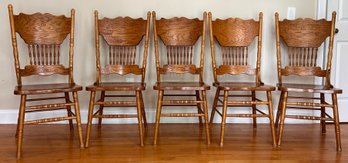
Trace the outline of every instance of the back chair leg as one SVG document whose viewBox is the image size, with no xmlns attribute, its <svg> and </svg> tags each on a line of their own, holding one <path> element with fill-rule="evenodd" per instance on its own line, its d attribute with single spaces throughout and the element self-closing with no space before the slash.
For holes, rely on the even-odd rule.
<svg viewBox="0 0 348 163">
<path fill-rule="evenodd" d="M 279 126 L 280 115 L 282 114 L 281 111 L 283 102 L 284 94 L 285 93 L 281 92 L 278 105 L 277 113 L 276 114 L 275 126 L 276 130 Z"/>
<path fill-rule="evenodd" d="M 278 146 L 280 146 L 281 145 L 283 132 L 285 118 L 286 112 L 287 100 L 288 96 L 288 92 L 284 92 L 284 94 L 282 100 L 282 106 L 281 110 L 280 123 L 278 135 Z"/>
<path fill-rule="evenodd" d="M 253 128 L 256 128 L 257 126 L 257 118 L 255 117 L 253 117 Z M 255 116 L 256 112 L 256 104 L 252 104 L 252 114 L 254 114 Z M 256 96 L 255 91 L 252 91 L 252 101 L 256 101 Z"/>
<path fill-rule="evenodd" d="M 220 91 L 217 87 L 216 93 L 214 99 L 213 105 L 212 108 L 210 120 L 210 129 L 212 126 L 213 122 L 217 106 L 219 96 L 220 92 Z"/>
<path fill-rule="evenodd" d="M 275 126 L 274 125 L 273 110 L 272 96 L 271 91 L 267 91 L 267 98 L 268 102 L 269 116 L 270 124 L 272 138 L 273 146 L 274 147 L 278 146 L 276 144 Z"/>
<path fill-rule="evenodd" d="M 195 91 L 196 97 L 196 99 L 197 101 L 201 101 L 200 94 L 201 93 L 197 90 Z M 202 112 L 201 103 L 197 103 L 197 106 L 198 114 L 202 113 L 201 110 Z M 199 118 L 199 126 L 202 126 L 203 125 L 202 121 L 202 117 L 201 116 L 197 117 Z"/>
<path fill-rule="evenodd" d="M 140 97 L 141 103 L 142 117 L 143 115 L 142 119 L 143 117 L 144 128 L 147 129 L 147 125 L 146 114 L 144 102 L 142 92 L 140 92 Z"/>
<path fill-rule="evenodd" d="M 86 131 L 86 136 L 85 145 L 86 149 L 89 145 L 90 136 L 92 124 L 93 114 L 94 106 L 95 96 L 96 92 L 95 91 L 91 91 L 90 96 L 89 106 L 88 115 L 88 119 Z"/>
<path fill-rule="evenodd" d="M 70 97 L 69 92 L 65 92 L 65 99 L 66 103 L 70 103 Z M 70 118 L 72 115 L 71 111 L 71 107 L 69 104 L 67 107 L 67 113 Z M 70 131 L 73 131 L 74 127 L 73 126 L 73 121 L 71 118 L 69 121 Z"/>
<path fill-rule="evenodd" d="M 163 95 L 163 90 L 159 90 L 157 103 L 156 116 L 155 128 L 154 133 L 154 137 L 153 144 L 156 145 L 157 145 L 157 141 L 159 126 L 160 119 L 162 107 Z"/>
<path fill-rule="evenodd" d="M 224 90 L 224 97 L 223 101 L 222 114 L 221 131 L 220 140 L 220 146 L 223 146 L 224 142 L 224 137 L 226 122 L 227 107 L 228 97 L 228 91 L 226 90 Z"/>
<path fill-rule="evenodd" d="M 336 143 L 336 148 L 338 152 L 341 152 L 342 151 L 341 144 L 340 130 L 339 117 L 338 107 L 337 98 L 337 94 L 333 93 L 332 96 L 333 107 L 334 121 L 335 127 Z"/>
<path fill-rule="evenodd" d="M 102 116 L 103 114 L 104 105 L 99 105 L 99 116 Z M 103 91 L 102 90 L 101 95 L 100 101 L 103 102 L 104 102 L 105 98 L 105 91 Z M 99 117 L 98 120 L 98 128 L 101 128 L 102 124 L 102 117 Z"/>
<path fill-rule="evenodd" d="M 18 122 L 18 128 L 17 132 L 18 130 L 17 145 L 17 159 L 20 159 L 21 157 L 22 149 L 23 133 L 24 123 L 25 115 L 26 99 L 26 95 L 21 95 L 21 99 L 19 111 Z"/>
<path fill-rule="evenodd" d="M 321 125 L 321 129 L 323 134 L 326 133 L 326 121 L 324 120 L 322 120 L 320 121 Z M 324 104 L 325 102 L 325 95 L 324 93 L 320 93 L 320 98 L 321 104 Z M 325 107 L 321 107 L 321 118 L 325 118 L 326 116 L 325 112 L 326 113 Z"/>
<path fill-rule="evenodd" d="M 82 133 L 82 128 L 81 124 L 80 111 L 79 105 L 78 96 L 77 92 L 73 92 L 74 105 L 76 117 L 76 120 L 78 132 L 80 145 L 80 148 L 84 148 L 84 145 Z"/>
<path fill-rule="evenodd" d="M 136 101 L 137 107 L 138 123 L 139 133 L 140 141 L 140 145 L 143 146 L 144 146 L 143 133 L 142 117 L 142 109 L 141 98 L 140 91 L 136 91 Z"/>
<path fill-rule="evenodd" d="M 202 92 L 203 105 L 204 111 L 203 109 L 204 113 L 205 126 L 206 134 L 206 142 L 209 146 L 210 142 L 210 131 L 208 119 L 208 109 L 207 105 L 206 92 L 204 89 Z"/>
</svg>

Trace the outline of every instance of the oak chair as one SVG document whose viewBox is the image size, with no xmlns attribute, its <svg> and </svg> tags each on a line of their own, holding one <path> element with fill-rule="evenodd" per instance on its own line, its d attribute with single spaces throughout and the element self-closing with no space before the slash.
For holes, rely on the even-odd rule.
<svg viewBox="0 0 348 163">
<path fill-rule="evenodd" d="M 205 119 L 206 143 L 210 144 L 208 120 L 208 111 L 206 97 L 206 90 L 210 90 L 210 86 L 204 84 L 203 79 L 205 31 L 206 13 L 203 14 L 203 21 L 198 19 L 189 19 L 184 17 L 167 19 L 163 18 L 156 20 L 156 12 L 152 12 L 155 49 L 156 67 L 157 81 L 153 88 L 158 91 L 158 95 L 156 115 L 156 121 L 154 135 L 154 145 L 156 145 L 158 136 L 160 117 L 199 117 L 200 126 L 202 123 L 202 117 Z M 162 106 L 194 106 L 198 108 L 198 113 L 162 113 Z M 199 77 L 199 81 L 181 82 L 183 81 L 164 81 L 160 78 L 169 74 L 189 74 Z M 200 56 L 200 65 L 197 67 L 193 60 L 197 54 L 194 51 L 197 46 L 200 36 L 201 37 Z M 160 54 L 159 39 L 163 44 L 163 48 L 166 52 Z M 182 94 L 164 93 L 164 91 L 169 92 L 178 91 L 183 92 Z M 185 98 L 185 100 L 171 99 L 172 96 Z M 164 63 L 163 58 L 164 58 L 168 61 Z M 190 100 L 186 100 L 188 98 L 192 98 Z"/>
<path fill-rule="evenodd" d="M 90 98 L 87 129 L 85 146 L 88 147 L 89 143 L 92 121 L 93 117 L 99 119 L 98 123 L 101 128 L 102 118 L 137 118 L 139 127 L 140 145 L 144 146 L 143 133 L 143 125 L 142 121 L 144 121 L 144 127 L 146 127 L 146 119 L 144 103 L 142 93 L 145 90 L 146 86 L 144 82 L 146 69 L 148 48 L 149 34 L 149 30 L 151 14 L 149 11 L 147 14 L 147 19 L 145 20 L 141 18 L 135 19 L 128 17 L 119 17 L 111 19 L 108 18 L 98 19 L 98 11 L 95 11 L 95 35 L 96 57 L 96 69 L 97 73 L 96 78 L 96 82 L 92 85 L 86 87 L 86 90 L 91 92 Z M 132 74 L 137 76 L 141 76 L 140 82 L 121 82 L 115 78 L 110 82 L 102 81 L 102 77 L 112 74 L 123 75 L 121 76 Z M 102 114 L 105 107 L 136 107 L 137 111 L 137 114 Z M 104 40 L 108 47 L 105 50 L 109 53 L 102 53 L 100 43 Z M 95 101 L 96 92 L 100 92 L 100 100 Z M 118 92 L 122 94 L 107 94 L 107 92 Z M 98 110 L 94 113 L 94 106 L 99 106 Z M 106 63 L 102 66 L 104 57 L 107 59 Z M 134 94 L 125 94 L 130 92 L 134 92 Z M 143 54 L 139 53 L 143 48 Z M 129 100 L 130 98 L 135 100 Z"/>
<path fill-rule="evenodd" d="M 278 146 L 281 146 L 285 118 L 291 118 L 309 120 L 320 120 L 322 129 L 322 133 L 326 133 L 326 128 L 325 123 L 328 121 L 333 121 L 335 125 L 336 143 L 337 151 L 341 151 L 340 131 L 338 110 L 337 101 L 337 94 L 343 93 L 341 89 L 334 88 L 330 80 L 331 65 L 335 26 L 336 13 L 332 12 L 332 21 L 322 19 L 320 20 L 307 19 L 286 20 L 280 21 L 278 12 L 275 14 L 276 34 L 277 57 L 278 79 L 279 82 L 277 86 L 281 93 L 276 119 L 276 127 L 279 127 L 278 136 Z M 284 83 L 283 80 L 286 76 L 293 76 L 294 74 L 303 78 L 307 76 L 312 76 L 321 78 L 325 81 L 323 85 L 317 85 L 288 83 Z M 320 111 L 320 116 L 290 115 L 286 115 L 286 109 L 309 110 L 315 110 Z M 320 56 L 318 49 L 323 46 L 326 39 L 328 39 L 328 53 L 322 57 L 326 60 L 326 67 L 320 65 L 317 60 Z M 332 96 L 332 102 L 330 105 L 325 99 L 325 94 L 328 94 Z M 333 108 L 333 117 L 326 112 L 326 108 Z M 302 93 L 299 96 L 289 95 L 289 92 Z M 303 93 L 312 93 L 313 97 L 304 96 Z M 319 95 L 321 97 L 313 96 L 315 95 Z"/>
<path fill-rule="evenodd" d="M 17 84 L 13 94 L 21 96 L 16 136 L 17 138 L 17 158 L 21 158 L 21 153 L 24 125 L 69 120 L 70 129 L 73 131 L 73 124 L 72 120 L 75 119 L 77 124 L 80 146 L 82 149 L 84 146 L 82 138 L 82 133 L 78 100 L 78 91 L 82 90 L 81 86 L 75 84 L 73 78 L 74 27 L 75 13 L 74 9 L 71 10 L 71 17 L 60 16 L 56 16 L 46 13 L 45 14 L 37 13 L 29 15 L 22 13 L 14 16 L 12 4 L 8 6 L 11 31 L 14 61 L 17 80 Z M 68 76 L 68 81 L 65 83 L 44 84 L 24 85 L 22 82 L 22 78 L 35 75 L 44 76 L 52 75 L 55 74 Z M 30 120 L 25 121 L 25 113 L 29 113 L 59 110 L 61 109 L 67 110 L 67 116 L 63 117 L 59 117 Z M 69 34 L 69 47 L 68 68 L 61 63 L 61 54 L 68 53 L 61 50 L 61 45 Z M 16 33 L 21 37 L 27 46 L 29 55 L 26 57 L 19 54 Z M 49 97 L 48 94 L 59 94 L 65 95 L 57 97 Z M 44 104 L 37 104 L 37 101 L 48 101 Z M 28 64 L 22 67 L 20 61 Z M 74 107 L 76 113 L 72 112 L 71 107 Z M 53 102 L 61 99 L 65 102 Z M 69 100 L 72 93 L 73 101 Z M 26 103 L 32 103 L 30 106 Z M 29 95 L 33 98 L 28 98 Z"/>
<path fill-rule="evenodd" d="M 217 87 L 212 109 L 210 122 L 211 126 L 216 112 L 222 117 L 220 141 L 220 146 L 223 146 L 224 142 L 224 135 L 227 117 L 253 118 L 253 126 L 256 127 L 256 117 L 262 117 L 269 118 L 273 145 L 275 148 L 276 144 L 275 129 L 274 130 L 273 114 L 272 97 L 271 92 L 275 90 L 275 87 L 266 85 L 262 82 L 260 74 L 261 60 L 262 34 L 262 29 L 263 15 L 261 11 L 259 14 L 259 20 L 257 21 L 251 19 L 247 20 L 236 18 L 230 18 L 223 20 L 220 19 L 212 20 L 212 15 L 209 11 L 210 43 L 214 81 L 213 86 Z M 255 77 L 255 81 L 251 82 L 231 82 L 219 81 L 219 77 L 226 75 L 239 76 L 243 74 Z M 252 114 L 231 114 L 227 113 L 228 107 L 248 108 L 252 108 Z M 251 45 L 255 41 L 257 41 L 257 52 L 252 55 L 250 54 L 249 49 Z M 265 92 L 268 100 L 264 101 L 256 97 L 256 92 Z M 260 105 L 268 105 L 268 114 L 264 113 L 257 106 Z M 256 67 L 251 65 L 249 59 L 254 56 L 256 59 Z M 230 100 L 230 99 L 243 98 L 248 98 L 248 100 Z M 236 92 L 247 92 L 250 94 L 236 94 Z M 216 41 L 219 46 L 219 50 L 216 50 L 218 46 L 213 45 Z M 216 107 L 222 107 L 221 112 Z M 217 60 L 221 60 L 218 66 Z M 223 95 L 219 94 L 223 91 Z"/>
</svg>

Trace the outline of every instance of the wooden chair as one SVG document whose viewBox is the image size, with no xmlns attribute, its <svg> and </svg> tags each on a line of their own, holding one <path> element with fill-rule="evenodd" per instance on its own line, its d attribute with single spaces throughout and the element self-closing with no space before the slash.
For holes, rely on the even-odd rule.
<svg viewBox="0 0 348 163">
<path fill-rule="evenodd" d="M 202 124 L 202 117 L 205 119 L 206 143 L 210 144 L 208 120 L 208 111 L 206 97 L 206 91 L 211 88 L 203 82 L 204 52 L 206 12 L 203 15 L 203 21 L 198 19 L 188 19 L 183 17 L 179 18 L 164 19 L 156 20 L 156 12 L 152 12 L 155 48 L 155 49 L 157 81 L 153 89 L 158 91 L 158 97 L 156 115 L 156 121 L 154 135 L 154 145 L 157 144 L 158 133 L 160 120 L 160 117 L 199 117 L 200 124 Z M 172 81 L 170 82 L 162 81 L 161 77 L 168 73 L 177 74 L 181 74 L 188 73 L 199 77 L 199 81 L 195 82 L 176 82 Z M 196 106 L 198 110 L 198 113 L 162 113 L 162 106 Z M 200 63 L 199 67 L 196 66 L 193 61 L 195 55 L 194 50 L 198 41 L 201 36 Z M 159 42 L 159 37 L 166 49 L 166 54 L 160 55 Z M 163 99 L 169 97 L 178 96 L 186 98 L 193 97 L 193 100 Z M 164 94 L 164 91 L 179 91 L 184 92 L 184 94 L 172 94 L 170 93 Z M 167 56 L 167 62 L 162 65 L 161 57 Z M 194 94 L 190 93 L 190 94 L 185 93 L 194 91 Z"/>
<path fill-rule="evenodd" d="M 301 19 L 279 21 L 279 16 L 277 12 L 275 15 L 277 56 L 278 78 L 278 89 L 281 93 L 276 120 L 276 127 L 279 123 L 278 142 L 278 146 L 281 146 L 285 118 L 292 118 L 308 120 L 320 120 L 323 134 L 327 131 L 325 125 L 326 121 L 333 121 L 335 125 L 336 137 L 337 151 L 341 151 L 340 131 L 338 110 L 337 101 L 337 94 L 342 93 L 342 90 L 333 87 L 330 80 L 332 54 L 335 26 L 336 13 L 332 12 L 332 21 L 323 20 Z M 301 77 L 310 76 L 319 77 L 325 79 L 324 85 L 316 85 L 287 83 L 283 83 L 283 77 L 292 75 L 296 75 Z M 329 38 L 328 53 L 323 58 L 328 57 L 325 59 L 326 63 L 326 67 L 322 67 L 317 63 L 319 47 L 324 46 L 323 44 L 327 38 Z M 317 110 L 321 112 L 321 116 L 290 115 L 286 115 L 286 109 Z M 320 97 L 297 96 L 289 95 L 289 92 L 306 93 L 320 94 Z M 332 97 L 332 104 L 327 103 L 325 100 L 325 94 L 330 94 Z M 333 117 L 332 117 L 326 113 L 326 108 L 328 107 L 333 109 Z M 282 47 L 286 48 L 288 52 L 282 52 Z M 282 57 L 282 53 L 287 55 L 286 57 Z M 295 100 L 296 101 L 287 101 L 290 99 Z M 287 58 L 287 60 L 282 60 L 282 58 Z"/>
<path fill-rule="evenodd" d="M 98 11 L 95 11 L 95 34 L 96 56 L 96 70 L 97 72 L 96 81 L 93 85 L 85 87 L 87 91 L 91 91 L 90 98 L 89 108 L 87 129 L 85 146 L 88 147 L 89 143 L 92 122 L 92 118 L 99 118 L 99 126 L 101 128 L 102 118 L 137 118 L 139 127 L 140 145 L 144 146 L 142 120 L 144 120 L 144 125 L 146 128 L 146 120 L 145 111 L 142 93 L 145 90 L 146 86 L 144 82 L 145 78 L 146 67 L 148 48 L 150 18 L 151 14 L 149 11 L 147 15 L 147 21 L 141 18 L 135 19 L 128 17 L 119 17 L 112 19 L 107 18 L 99 19 L 98 16 Z M 121 82 L 114 79 L 113 82 L 103 82 L 101 77 L 112 74 L 123 75 L 131 74 L 141 76 L 141 82 Z M 103 114 L 103 109 L 106 107 L 137 107 L 137 114 Z M 101 53 L 100 36 L 106 42 L 108 49 L 105 50 L 109 53 Z M 103 56 L 108 59 L 105 67 L 101 66 L 101 61 Z M 137 54 L 143 47 L 142 64 L 142 68 L 140 64 L 141 55 Z M 99 101 L 95 101 L 96 92 L 101 92 Z M 106 92 L 118 92 L 123 93 L 118 95 L 112 94 L 106 94 Z M 99 109 L 94 113 L 94 106 L 99 105 Z M 127 94 L 125 93 L 134 92 L 134 95 Z M 133 102 L 129 98 L 136 98 Z M 144 40 L 143 44 L 140 43 Z"/>
<path fill-rule="evenodd" d="M 259 13 L 259 21 L 251 20 L 245 20 L 237 18 L 230 18 L 223 20 L 220 19 L 212 20 L 212 15 L 209 11 L 210 42 L 214 80 L 213 86 L 217 88 L 213 104 L 210 122 L 211 126 L 216 112 L 222 117 L 221 127 L 220 146 L 223 146 L 224 142 L 224 135 L 227 117 L 242 117 L 253 118 L 253 126 L 256 127 L 256 117 L 264 117 L 269 118 L 273 145 L 276 146 L 276 142 L 273 118 L 273 112 L 271 92 L 275 90 L 275 87 L 266 85 L 261 81 L 260 73 L 261 59 L 262 35 L 262 30 L 263 14 Z M 234 76 L 244 74 L 255 77 L 255 82 L 222 82 L 217 78 L 227 74 Z M 254 55 L 256 59 L 256 68 L 251 65 L 248 61 L 251 56 L 248 50 L 257 36 L 257 54 Z M 252 108 L 252 114 L 227 114 L 228 107 Z M 256 92 L 265 92 L 267 96 L 267 101 L 263 101 L 256 97 Z M 269 114 L 267 114 L 258 109 L 256 105 L 267 105 L 268 107 Z M 220 55 L 216 55 L 214 43 L 215 39 L 221 48 Z M 236 100 L 230 101 L 229 97 L 234 98 L 239 98 L 243 97 L 248 98 L 251 100 L 244 101 Z M 250 94 L 235 94 L 235 92 L 250 92 Z M 217 59 L 221 59 L 221 63 L 217 68 Z M 216 107 L 222 107 L 222 112 L 218 111 Z M 223 91 L 223 95 L 219 94 Z M 219 98 L 223 96 L 223 100 Z M 221 105 L 218 104 L 220 101 Z"/>
<path fill-rule="evenodd" d="M 71 17 L 60 16 L 56 16 L 49 14 L 45 14 L 37 13 L 30 15 L 22 13 L 14 16 L 12 4 L 8 6 L 10 22 L 14 59 L 17 81 L 17 86 L 15 87 L 14 94 L 21 96 L 16 137 L 17 135 L 17 158 L 21 158 L 21 153 L 24 125 L 69 120 L 70 128 L 72 131 L 73 127 L 72 119 L 76 119 L 77 124 L 80 146 L 82 149 L 84 146 L 82 138 L 82 133 L 78 100 L 78 94 L 77 92 L 82 90 L 81 86 L 75 84 L 73 78 L 73 59 L 74 37 L 74 28 L 75 12 L 73 8 L 71 11 Z M 68 76 L 68 82 L 66 83 L 43 84 L 27 85 L 22 84 L 22 78 L 25 77 L 37 75 L 42 76 L 52 75 L 56 74 Z M 67 116 L 25 121 L 25 113 L 41 112 L 46 111 L 58 110 L 63 109 L 67 110 Z M 69 64 L 67 68 L 60 62 L 61 44 L 69 34 Z M 27 45 L 29 56 L 20 58 L 17 41 L 17 32 Z M 56 94 L 61 92 L 65 96 L 53 97 L 48 97 L 48 94 Z M 19 61 L 23 61 L 28 58 L 30 59 L 25 62 L 29 64 L 22 67 Z M 62 98 L 65 101 L 59 103 L 55 102 L 49 103 L 48 102 Z M 37 104 L 37 101 L 49 101 L 44 104 Z M 70 100 L 70 93 L 72 93 L 73 101 Z M 75 113 L 72 112 L 71 107 L 74 106 Z M 34 103 L 36 104 L 29 105 L 26 103 Z M 38 95 L 44 96 L 39 98 Z M 29 95 L 33 98 L 28 98 Z"/>
</svg>

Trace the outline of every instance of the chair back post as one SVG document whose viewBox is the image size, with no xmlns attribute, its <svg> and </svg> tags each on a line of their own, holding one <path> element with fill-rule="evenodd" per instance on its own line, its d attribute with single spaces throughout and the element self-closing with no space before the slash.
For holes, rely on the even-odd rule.
<svg viewBox="0 0 348 163">
<path fill-rule="evenodd" d="M 154 36 L 155 52 L 156 66 L 156 70 L 157 82 L 160 82 L 160 65 L 159 60 L 160 60 L 159 56 L 158 45 L 158 38 L 156 26 L 157 21 L 156 18 L 156 12 L 154 11 L 152 11 L 152 15 L 153 27 Z"/>
<path fill-rule="evenodd" d="M 335 31 L 336 14 L 336 12 L 334 12 L 332 13 L 331 28 L 330 34 L 329 49 L 328 54 L 326 70 L 326 75 L 325 86 L 329 88 L 332 87 L 330 77 L 331 73 L 332 57 L 333 47 Z"/>
<path fill-rule="evenodd" d="M 99 84 L 101 81 L 101 77 L 100 60 L 100 51 L 99 34 L 99 14 L 97 10 L 96 9 L 94 13 L 95 17 L 95 38 L 96 54 L 96 73 L 97 71 L 96 78 L 96 84 Z"/>
<path fill-rule="evenodd" d="M 209 27 L 210 41 L 211 56 L 212 58 L 212 66 L 213 72 L 214 82 L 217 83 L 218 83 L 216 71 L 216 59 L 215 55 L 214 42 L 213 27 L 212 22 L 212 14 L 210 11 L 208 14 Z"/>
<path fill-rule="evenodd" d="M 256 85 L 258 86 L 262 84 L 260 72 L 261 66 L 261 58 L 262 42 L 262 32 L 263 18 L 263 14 L 261 11 L 259 14 L 259 21 L 258 38 L 258 44 L 257 55 L 256 72 Z"/>
<path fill-rule="evenodd" d="M 281 69 L 282 71 L 281 58 L 280 44 L 279 27 L 279 16 L 278 12 L 275 13 L 275 17 L 276 33 L 276 41 L 277 57 L 277 65 L 278 79 L 278 83 L 281 84 L 282 84 L 282 76 Z"/>
<path fill-rule="evenodd" d="M 74 31 L 75 27 L 74 29 L 75 21 L 75 10 L 73 9 L 71 9 L 71 30 L 70 35 L 69 52 L 69 83 L 72 84 L 74 83 L 73 74 L 73 64 L 74 48 Z"/>
<path fill-rule="evenodd" d="M 200 60 L 200 64 L 199 75 L 200 83 L 203 83 L 203 77 L 204 61 L 204 54 L 206 34 L 206 20 L 207 14 L 205 11 L 203 14 L 203 25 L 202 34 L 201 49 Z"/>
<path fill-rule="evenodd" d="M 148 48 L 149 36 L 150 24 L 151 16 L 151 12 L 147 12 L 147 16 L 146 29 L 145 39 L 143 56 L 142 71 L 143 69 L 142 73 L 142 77 L 141 82 L 144 83 L 145 81 L 146 70 L 147 62 Z"/>
<path fill-rule="evenodd" d="M 13 7 L 10 3 L 8 6 L 8 8 L 10 23 L 11 33 L 11 37 L 13 49 L 13 53 L 15 66 L 17 82 L 17 85 L 22 85 L 22 82 L 20 74 L 20 63 L 18 53 L 17 41 L 16 37 L 16 33 L 14 24 Z"/>
</svg>

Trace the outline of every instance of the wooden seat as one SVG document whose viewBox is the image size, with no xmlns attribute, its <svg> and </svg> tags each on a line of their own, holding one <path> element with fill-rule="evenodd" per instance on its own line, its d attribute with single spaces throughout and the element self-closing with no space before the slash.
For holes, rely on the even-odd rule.
<svg viewBox="0 0 348 163">
<path fill-rule="evenodd" d="M 73 9 L 71 11 L 71 17 L 61 16 L 55 16 L 47 13 L 45 14 L 37 13 L 28 15 L 23 13 L 16 15 L 13 14 L 13 8 L 11 4 L 8 7 L 10 22 L 14 61 L 16 70 L 17 85 L 13 93 L 21 96 L 17 128 L 17 158 L 20 159 L 21 155 L 24 125 L 69 120 L 70 129 L 73 133 L 73 120 L 76 119 L 80 148 L 84 148 L 84 144 L 82 138 L 82 131 L 80 119 L 80 113 L 78 101 L 78 91 L 82 90 L 82 87 L 74 83 L 73 76 L 73 59 L 74 37 L 74 27 L 75 13 Z M 26 85 L 22 84 L 22 78 L 35 75 L 44 76 L 55 75 L 53 74 L 68 76 L 68 81 L 65 83 L 55 83 Z M 58 110 L 62 109 L 67 110 L 67 116 L 29 120 L 25 120 L 25 114 L 29 113 Z M 17 45 L 23 45 L 17 43 L 17 34 L 21 37 L 28 48 L 28 56 L 20 55 L 20 51 Z M 62 51 L 61 45 L 67 37 L 69 41 L 69 49 Z M 64 52 L 69 54 L 67 63 L 64 65 L 61 55 Z M 38 101 L 45 101 L 45 104 L 38 104 Z M 64 94 L 63 96 L 53 96 L 59 93 Z M 56 102 L 51 100 L 60 100 L 64 102 Z M 72 93 L 73 100 L 69 99 Z M 70 108 L 74 106 L 75 112 Z M 32 97 L 28 98 L 29 95 L 36 95 Z M 44 78 L 39 79 L 44 81 Z"/>
<path fill-rule="evenodd" d="M 278 146 L 280 146 L 283 138 L 284 122 L 285 118 L 290 118 L 308 120 L 320 120 L 323 134 L 326 132 L 326 121 L 334 122 L 335 126 L 336 142 L 337 151 L 341 151 L 340 129 L 339 122 L 339 118 L 337 102 L 337 94 L 343 93 L 341 89 L 336 88 L 331 84 L 330 77 L 332 55 L 335 27 L 336 13 L 332 12 L 332 20 L 315 20 L 307 18 L 306 19 L 286 20 L 280 21 L 278 13 L 275 14 L 276 26 L 276 34 L 278 81 L 278 88 L 281 92 L 275 124 L 278 129 Z M 300 80 L 309 76 L 324 79 L 325 82 L 321 85 L 314 85 L 302 83 L 301 84 L 283 83 L 283 78 L 287 76 L 289 78 L 294 75 L 299 76 L 295 79 Z M 309 110 L 320 111 L 320 116 L 296 113 L 290 114 L 285 113 L 287 109 L 296 110 Z M 319 48 L 325 46 L 324 44 L 325 40 L 328 40 L 328 50 L 326 55 L 320 53 Z M 321 54 L 326 62 L 326 66 L 321 66 L 322 64 L 317 61 Z M 330 104 L 325 99 L 326 94 L 331 95 L 332 99 Z M 326 110 L 328 108 L 333 108 L 333 116 L 329 115 Z M 308 93 L 312 93 L 312 96 L 308 96 Z"/>
<path fill-rule="evenodd" d="M 156 115 L 156 120 L 153 145 L 157 145 L 159 126 L 161 117 L 199 117 L 199 124 L 202 125 L 202 117 L 205 119 L 206 143 L 210 145 L 210 139 L 208 121 L 208 111 L 206 97 L 206 91 L 211 88 L 203 82 L 204 52 L 205 33 L 206 13 L 203 14 L 203 21 L 198 19 L 189 19 L 184 17 L 178 18 L 177 17 L 169 19 L 162 18 L 158 20 L 156 18 L 156 13 L 152 11 L 155 49 L 156 67 L 157 81 L 153 88 L 158 91 L 158 95 Z M 196 106 L 199 111 L 195 113 L 162 113 L 163 106 L 169 107 Z M 190 80 L 190 81 L 185 80 L 181 81 L 165 81 L 160 78 L 165 76 L 169 78 L 166 74 L 175 74 L 179 76 L 182 74 L 190 74 L 193 76 L 199 76 L 199 81 Z M 196 66 L 194 59 L 195 54 L 194 50 L 200 37 L 201 37 L 200 65 Z M 172 93 L 177 91 L 183 92 L 179 94 Z M 162 54 L 162 47 L 166 50 Z M 178 96 L 185 99 L 178 100 Z M 167 80 L 173 80 L 173 76 L 172 78 Z"/>
<path fill-rule="evenodd" d="M 86 88 L 87 91 L 140 91 L 145 90 L 146 86 L 146 84 L 145 83 L 137 82 L 102 82 L 100 83 L 88 86 Z"/>
<path fill-rule="evenodd" d="M 99 129 L 101 126 L 103 118 L 137 118 L 139 129 L 140 145 L 144 147 L 144 139 L 143 122 L 146 129 L 146 116 L 142 92 L 146 89 L 145 79 L 147 56 L 148 51 L 149 31 L 151 13 L 147 12 L 147 18 L 145 21 L 143 18 L 133 19 L 129 17 L 124 17 L 108 18 L 98 19 L 98 11 L 95 11 L 95 36 L 96 58 L 96 82 L 92 85 L 86 87 L 86 90 L 91 92 L 90 97 L 85 147 L 89 146 L 90 135 L 92 124 L 92 119 L 97 117 Z M 103 110 L 108 107 L 134 107 L 138 110 L 136 114 L 104 114 Z M 116 79 L 123 78 L 120 76 L 129 76 L 129 74 L 142 77 L 140 82 L 122 82 Z M 103 81 L 105 76 L 110 76 L 112 75 L 117 75 L 117 77 L 109 78 L 110 81 Z M 100 91 L 100 97 L 96 102 L 96 93 Z M 94 106 L 99 106 L 99 109 L 94 113 Z M 118 92 L 118 94 L 113 94 L 110 92 Z M 108 47 L 105 49 L 101 50 L 102 47 Z M 107 46 L 103 46 L 102 42 Z M 144 51 L 141 55 L 140 51 Z M 135 94 L 129 94 L 133 92 Z"/>
<path fill-rule="evenodd" d="M 185 90 L 189 91 L 189 90 L 193 91 L 198 90 L 209 90 L 210 88 L 210 86 L 203 83 L 195 82 L 158 82 L 154 85 L 153 89 L 156 90 Z"/>
<path fill-rule="evenodd" d="M 224 142 L 224 137 L 226 122 L 226 118 L 230 117 L 253 118 L 253 126 L 256 127 L 256 118 L 267 118 L 270 120 L 271 138 L 274 147 L 276 147 L 276 141 L 273 117 L 273 110 L 271 93 L 276 88 L 272 86 L 264 85 L 260 76 L 262 37 L 262 29 L 263 15 L 260 11 L 258 22 L 252 19 L 246 20 L 235 18 L 220 19 L 212 20 L 212 14 L 208 12 L 210 31 L 210 45 L 212 57 L 212 62 L 214 81 L 213 86 L 216 87 L 216 92 L 212 108 L 210 123 L 212 125 L 216 111 L 222 118 L 221 125 L 220 146 L 223 146 Z M 239 82 L 221 81 L 220 76 L 228 75 L 237 76 L 243 74 L 254 77 L 256 81 L 252 82 Z M 251 114 L 232 114 L 227 112 L 228 108 L 251 108 L 252 112 Z M 257 42 L 257 53 L 249 54 L 249 48 L 255 39 Z M 267 94 L 267 100 L 262 100 L 256 96 L 258 92 Z M 256 107 L 262 105 L 268 106 L 268 114 Z M 253 55 L 255 59 L 256 63 L 255 69 L 249 61 Z M 235 92 L 249 92 L 247 93 L 239 94 Z M 215 49 L 220 49 L 217 53 Z M 222 108 L 220 112 L 218 106 Z M 218 45 L 214 45 L 216 41 Z M 223 95 L 219 94 L 223 91 Z"/>
<path fill-rule="evenodd" d="M 274 86 L 262 85 L 257 85 L 256 83 L 252 82 L 221 82 L 217 83 L 213 83 L 213 87 L 214 86 L 221 90 L 239 91 L 274 91 L 275 89 L 275 87 Z"/>
</svg>

